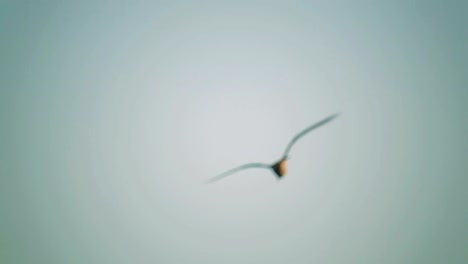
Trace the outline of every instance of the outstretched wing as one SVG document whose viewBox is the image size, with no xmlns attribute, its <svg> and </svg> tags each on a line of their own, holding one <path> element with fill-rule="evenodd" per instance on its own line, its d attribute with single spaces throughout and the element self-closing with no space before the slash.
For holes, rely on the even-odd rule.
<svg viewBox="0 0 468 264">
<path fill-rule="evenodd" d="M 298 140 L 306 134 L 311 131 L 331 121 L 336 118 L 339 114 L 334 114 L 308 127 L 295 136 L 289 143 L 284 153 L 284 157 L 288 157 L 286 156 L 288 155 L 290 150 L 296 141 Z"/>
<path fill-rule="evenodd" d="M 206 183 L 210 183 L 218 180 L 232 174 L 244 169 L 253 168 L 271 168 L 271 165 L 267 164 L 259 163 L 252 163 L 248 164 L 245 164 L 232 169 L 225 172 L 221 174 L 206 181 Z"/>
</svg>

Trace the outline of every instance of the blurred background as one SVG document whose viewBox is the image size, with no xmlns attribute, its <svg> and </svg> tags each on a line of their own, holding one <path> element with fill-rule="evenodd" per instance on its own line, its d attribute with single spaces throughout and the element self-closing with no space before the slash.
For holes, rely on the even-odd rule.
<svg viewBox="0 0 468 264">
<path fill-rule="evenodd" d="M 460 1 L 238 1 L 0 1 L 0 263 L 468 263 L 468 180 L 467 4 Z M 202 182 L 230 168 L 249 162 L 273 162 L 279 159 L 289 140 L 301 129 L 338 111 L 342 116 L 303 138 L 292 150 L 288 175 L 279 182 L 268 170 L 247 170 L 210 185 Z"/>
</svg>

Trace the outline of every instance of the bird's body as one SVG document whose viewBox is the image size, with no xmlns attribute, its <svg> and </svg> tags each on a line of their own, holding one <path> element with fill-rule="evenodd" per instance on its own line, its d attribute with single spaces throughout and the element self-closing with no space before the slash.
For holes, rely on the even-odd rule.
<svg viewBox="0 0 468 264">
<path fill-rule="evenodd" d="M 272 169 L 278 178 L 279 179 L 283 177 L 287 172 L 288 167 L 287 165 L 288 155 L 291 149 L 295 142 L 306 134 L 315 129 L 329 122 L 338 116 L 338 113 L 328 117 L 308 127 L 295 136 L 288 144 L 282 157 L 279 161 L 273 164 L 255 163 L 245 164 L 225 172 L 209 180 L 208 182 L 213 182 L 244 169 L 253 168 L 263 168 Z"/>
<path fill-rule="evenodd" d="M 273 165 L 272 166 L 273 171 L 275 172 L 278 178 L 280 178 L 284 176 L 287 172 L 288 166 L 287 162 L 287 158 L 284 158 L 282 159 Z"/>
</svg>

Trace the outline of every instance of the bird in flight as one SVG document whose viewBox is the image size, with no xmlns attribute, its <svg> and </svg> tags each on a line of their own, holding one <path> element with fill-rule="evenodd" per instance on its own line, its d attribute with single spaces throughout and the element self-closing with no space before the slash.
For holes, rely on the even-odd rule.
<svg viewBox="0 0 468 264">
<path fill-rule="evenodd" d="M 306 128 L 291 139 L 287 146 L 281 159 L 273 164 L 255 163 L 250 163 L 239 166 L 225 172 L 219 175 L 208 180 L 207 183 L 210 183 L 245 169 L 254 168 L 260 168 L 271 169 L 276 175 L 278 179 L 284 176 L 287 172 L 287 165 L 288 155 L 293 145 L 301 138 L 308 133 L 315 129 L 320 127 L 336 118 L 340 114 L 334 114 Z"/>
</svg>

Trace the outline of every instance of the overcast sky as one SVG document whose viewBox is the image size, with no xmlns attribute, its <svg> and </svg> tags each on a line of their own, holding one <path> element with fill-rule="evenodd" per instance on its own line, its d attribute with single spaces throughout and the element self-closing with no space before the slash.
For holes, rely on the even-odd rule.
<svg viewBox="0 0 468 264">
<path fill-rule="evenodd" d="M 60 1 L 1 1 L 0 12 L 0 262 L 6 263 L 466 263 L 468 259 L 467 134 L 467 5 L 456 1 L 320 1 Z M 303 128 L 338 111 L 342 116 L 303 138 L 290 152 L 289 173 L 279 182 L 269 170 L 247 170 L 206 186 L 203 181 L 242 163 L 278 161 L 290 139 Z"/>
</svg>

